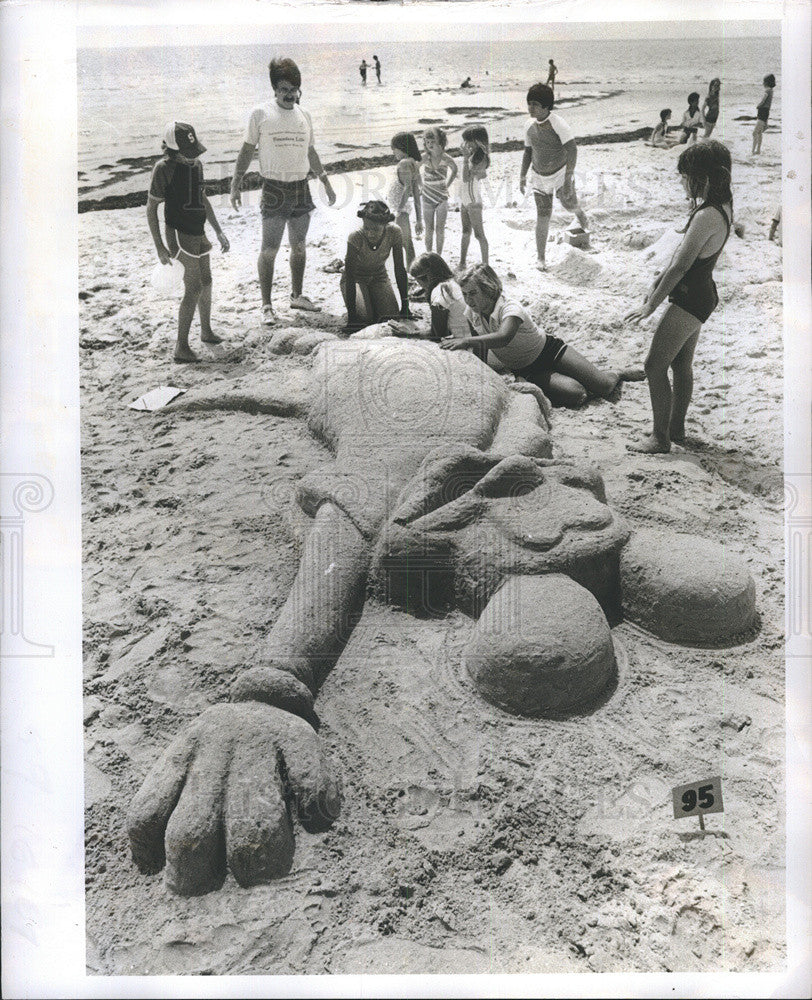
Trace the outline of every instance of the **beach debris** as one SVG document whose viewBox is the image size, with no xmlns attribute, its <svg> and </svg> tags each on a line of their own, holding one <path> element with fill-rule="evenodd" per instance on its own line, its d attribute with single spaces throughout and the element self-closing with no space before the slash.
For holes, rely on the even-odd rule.
<svg viewBox="0 0 812 1000">
<path fill-rule="evenodd" d="M 344 262 L 341 258 L 337 257 L 322 267 L 322 271 L 326 273 L 339 273 L 343 271 L 344 267 Z"/>
<path fill-rule="evenodd" d="M 141 411 L 154 411 L 162 408 L 178 396 L 187 390 L 172 386 L 161 386 L 144 394 L 128 405 L 128 408 Z"/>
<path fill-rule="evenodd" d="M 123 340 L 121 337 L 109 334 L 89 334 L 81 337 L 79 344 L 82 349 L 91 350 L 103 349 L 119 343 Z"/>
</svg>

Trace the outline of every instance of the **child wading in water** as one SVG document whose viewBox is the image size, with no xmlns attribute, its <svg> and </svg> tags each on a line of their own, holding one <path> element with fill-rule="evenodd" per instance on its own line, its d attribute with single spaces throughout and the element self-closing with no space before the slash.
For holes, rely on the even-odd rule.
<svg viewBox="0 0 812 1000">
<path fill-rule="evenodd" d="M 626 315 L 625 320 L 637 322 L 651 315 L 667 296 L 670 303 L 658 323 L 645 364 L 653 414 L 652 434 L 639 445 L 629 445 L 630 450 L 652 453 L 668 453 L 672 443 L 684 444 L 685 438 L 685 418 L 693 388 L 692 362 L 701 327 L 718 304 L 718 295 L 711 273 L 729 235 L 733 216 L 731 185 L 731 157 L 728 149 L 718 141 L 711 139 L 690 147 L 681 153 L 677 166 L 683 184 L 695 207 L 690 216 L 683 240 L 665 270 L 657 275 L 642 306 Z M 673 374 L 673 391 L 668 375 L 669 366 Z"/>
<path fill-rule="evenodd" d="M 546 248 L 554 194 L 556 194 L 563 207 L 574 214 L 583 229 L 588 230 L 588 221 L 578 202 L 574 182 L 574 171 L 577 160 L 577 148 L 573 132 L 560 116 L 553 112 L 554 98 L 553 91 L 545 85 L 539 83 L 532 86 L 527 93 L 528 112 L 533 120 L 526 131 L 525 144 L 520 176 L 520 192 L 524 195 L 527 175 L 530 169 L 530 187 L 534 194 L 537 213 L 536 231 L 537 267 L 546 271 Z"/>
<path fill-rule="evenodd" d="M 403 243 L 401 229 L 393 223 L 394 216 L 383 201 L 369 201 L 356 213 L 363 221 L 362 228 L 350 234 L 348 238 L 344 272 L 341 279 L 341 289 L 348 312 L 347 326 L 350 331 L 398 315 L 409 319 L 408 283 L 403 257 Z M 399 308 L 385 265 L 391 254 L 401 303 Z M 361 302 L 357 300 L 356 290 L 360 292 Z"/>
<path fill-rule="evenodd" d="M 774 75 L 770 74 L 764 77 L 763 83 L 765 90 L 761 100 L 757 106 L 757 118 L 752 137 L 752 154 L 758 154 L 761 150 L 762 138 L 768 123 L 774 89 L 776 85 L 776 81 Z"/>
<path fill-rule="evenodd" d="M 463 131 L 462 136 L 463 169 L 460 205 L 462 232 L 460 258 L 460 267 L 465 268 L 472 230 L 480 246 L 482 262 L 487 264 L 489 249 L 483 226 L 483 202 L 481 190 L 481 181 L 486 176 L 490 161 L 488 130 L 481 126 L 471 126 Z"/>
<path fill-rule="evenodd" d="M 217 236 L 223 252 L 229 251 L 229 242 L 220 227 L 210 203 L 204 192 L 202 166 L 198 158 L 205 150 L 191 125 L 173 121 L 166 126 L 162 144 L 164 156 L 153 168 L 147 204 L 147 220 L 161 264 L 168 265 L 171 258 L 177 258 L 184 267 L 184 294 L 179 307 L 177 341 L 174 352 L 174 360 L 179 363 L 199 361 L 189 346 L 188 337 L 195 310 L 199 312 L 202 343 L 219 344 L 223 340 L 214 334 L 211 327 L 212 282 L 209 255 L 212 245 L 204 234 L 205 222 L 209 222 Z M 158 206 L 163 200 L 167 245 L 162 241 L 158 217 Z"/>
<path fill-rule="evenodd" d="M 596 367 L 573 348 L 558 338 L 541 331 L 521 304 L 503 294 L 502 282 L 489 265 L 479 264 L 468 269 L 459 278 L 459 285 L 466 304 L 465 316 L 471 326 L 473 335 L 465 337 L 448 337 L 441 343 L 443 348 L 453 350 L 481 347 L 492 350 L 500 362 L 516 375 L 540 387 L 553 404 L 575 408 L 581 406 L 590 395 L 609 399 L 622 381 L 643 380 L 643 371 L 604 372 Z"/>
<path fill-rule="evenodd" d="M 413 197 L 416 217 L 415 232 L 418 237 L 422 234 L 423 228 L 421 214 L 420 181 L 419 162 L 421 158 L 416 139 L 412 133 L 400 132 L 393 137 L 391 147 L 397 161 L 396 174 L 388 194 L 388 203 L 402 232 L 407 266 L 415 257 L 409 217 L 409 202 Z"/>
<path fill-rule="evenodd" d="M 432 251 L 435 234 L 437 254 L 442 253 L 448 208 L 449 188 L 458 173 L 458 169 L 454 161 L 445 151 L 447 140 L 445 132 L 441 128 L 434 127 L 426 130 L 423 139 L 425 150 L 422 159 L 423 174 L 422 191 L 422 203 L 425 226 L 425 245 L 427 251 Z"/>
</svg>

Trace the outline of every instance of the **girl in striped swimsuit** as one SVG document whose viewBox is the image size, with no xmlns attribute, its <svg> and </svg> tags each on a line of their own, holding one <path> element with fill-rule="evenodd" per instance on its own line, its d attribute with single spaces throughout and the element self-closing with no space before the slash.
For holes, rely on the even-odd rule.
<svg viewBox="0 0 812 1000">
<path fill-rule="evenodd" d="M 433 241 L 436 233 L 436 252 L 441 254 L 443 248 L 448 207 L 449 187 L 456 177 L 458 169 L 454 161 L 445 151 L 447 140 L 445 132 L 437 126 L 426 130 L 423 139 L 425 151 L 422 157 L 423 176 L 422 193 L 422 201 L 425 230 L 425 245 L 428 252 L 433 250 Z"/>
<path fill-rule="evenodd" d="M 482 262 L 487 264 L 489 249 L 483 226 L 483 203 L 480 185 L 487 172 L 490 161 L 488 132 L 483 126 L 471 126 L 463 131 L 462 136 L 463 167 L 462 174 L 462 185 L 460 201 L 462 231 L 460 261 L 460 268 L 465 268 L 472 229 L 480 245 Z"/>
</svg>

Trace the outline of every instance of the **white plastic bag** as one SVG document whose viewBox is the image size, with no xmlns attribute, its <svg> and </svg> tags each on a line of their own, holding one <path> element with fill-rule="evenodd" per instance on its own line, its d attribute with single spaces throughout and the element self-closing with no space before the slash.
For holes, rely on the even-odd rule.
<svg viewBox="0 0 812 1000">
<path fill-rule="evenodd" d="M 166 298 L 178 297 L 182 294 L 184 285 L 184 269 L 182 264 L 175 259 L 170 259 L 170 263 L 165 265 L 158 261 L 152 271 L 150 277 L 152 287 L 159 297 Z"/>
</svg>

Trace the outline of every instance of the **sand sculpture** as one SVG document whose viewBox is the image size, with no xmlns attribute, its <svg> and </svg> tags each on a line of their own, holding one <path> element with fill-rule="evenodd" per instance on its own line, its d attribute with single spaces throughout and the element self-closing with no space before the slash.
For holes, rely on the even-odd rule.
<svg viewBox="0 0 812 1000">
<path fill-rule="evenodd" d="M 309 427 L 333 450 L 335 461 L 299 482 L 299 503 L 314 519 L 290 595 L 270 634 L 264 663 L 245 669 L 232 683 L 231 702 L 213 706 L 175 740 L 145 780 L 132 805 L 128 823 L 134 861 L 145 874 L 165 869 L 168 886 L 181 894 L 199 894 L 219 887 L 228 869 L 244 887 L 268 881 L 289 872 L 294 856 L 293 812 L 307 831 L 326 830 L 338 814 L 342 790 L 320 748 L 313 697 L 345 646 L 368 594 L 419 615 L 442 614 L 456 606 L 476 619 L 464 657 L 476 693 L 510 713 L 552 717 L 588 708 L 612 688 L 615 665 L 610 627 L 625 615 L 660 637 L 687 644 L 723 644 L 755 627 L 755 586 L 743 561 L 720 546 L 692 536 L 646 532 L 634 538 L 607 505 L 602 480 L 594 470 L 552 459 L 548 402 L 534 386 L 507 382 L 468 353 L 446 353 L 428 342 L 329 339 L 317 347 L 307 401 Z M 226 396 L 185 401 L 184 406 L 229 406 Z M 296 336 L 289 330 L 285 350 L 296 350 Z"/>
</svg>

